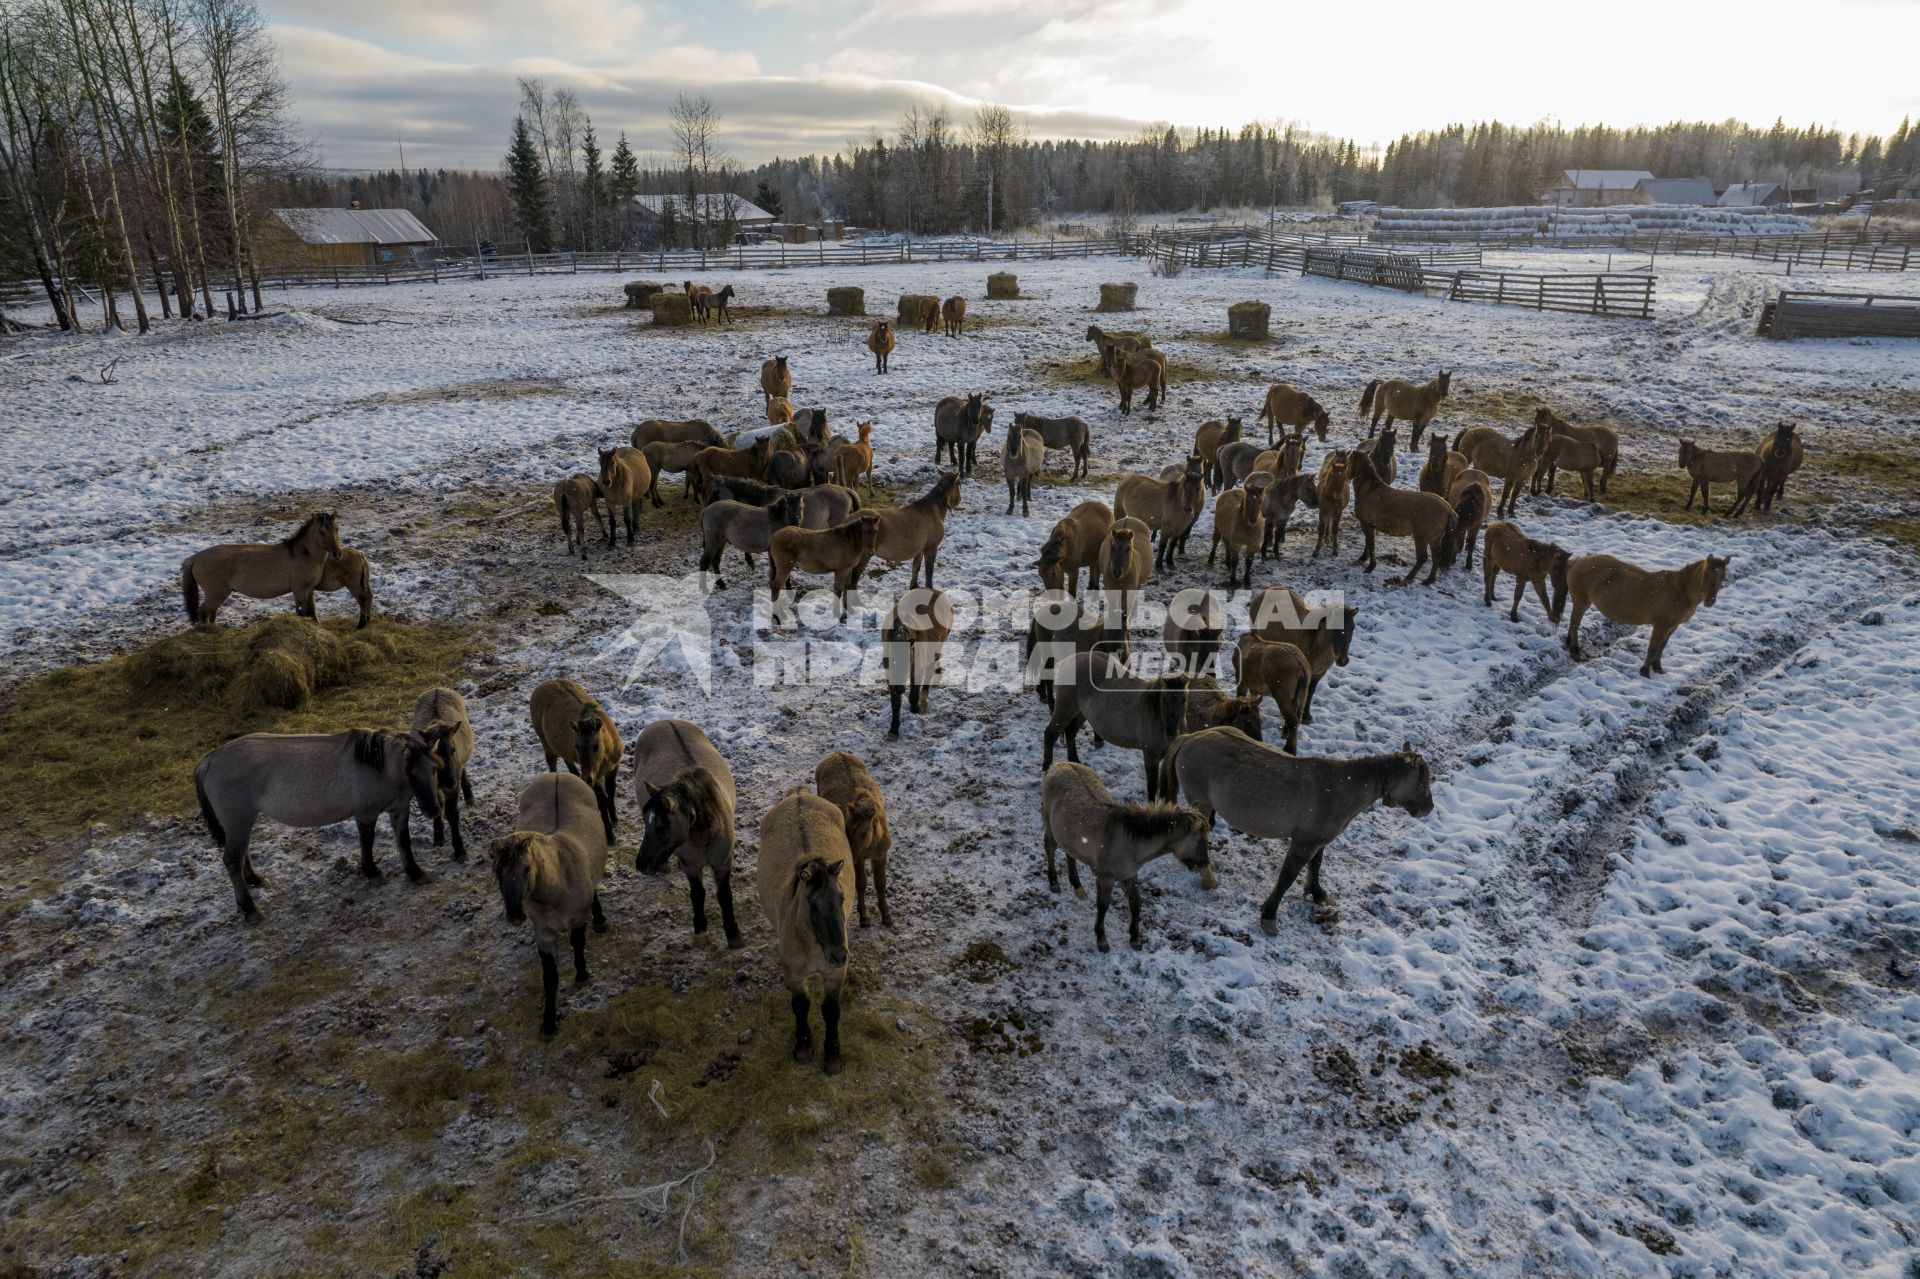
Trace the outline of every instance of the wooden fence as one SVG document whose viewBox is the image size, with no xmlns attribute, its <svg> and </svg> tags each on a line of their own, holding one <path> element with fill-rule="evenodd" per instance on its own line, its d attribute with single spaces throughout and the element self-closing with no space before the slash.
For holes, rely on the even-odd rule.
<svg viewBox="0 0 1920 1279">
<path fill-rule="evenodd" d="M 1770 235 L 1721 235 L 1698 233 L 1658 233 L 1624 232 L 1616 234 L 1557 235 L 1504 231 L 1475 232 L 1443 231 L 1421 232 L 1420 239 L 1438 243 L 1471 244 L 1484 248 L 1532 248 L 1607 249 L 1637 253 L 1740 257 L 1806 269 L 1897 272 L 1920 269 L 1920 232 L 1888 228 L 1878 230 Z M 1371 242 L 1380 247 L 1401 244 L 1401 236 L 1374 232 Z"/>
<path fill-rule="evenodd" d="M 1782 292 L 1776 300 L 1766 304 L 1758 328 L 1759 335 L 1779 339 L 1854 337 L 1885 337 L 1920 338 L 1920 297 L 1849 293 Z"/>
<path fill-rule="evenodd" d="M 1627 318 L 1651 318 L 1654 277 L 1640 273 L 1541 273 L 1467 268 L 1449 269 L 1411 253 L 1390 253 L 1377 250 L 1308 249 L 1301 273 L 1432 295 L 1455 301 L 1474 301 L 1527 307 L 1531 309 Z"/>
</svg>

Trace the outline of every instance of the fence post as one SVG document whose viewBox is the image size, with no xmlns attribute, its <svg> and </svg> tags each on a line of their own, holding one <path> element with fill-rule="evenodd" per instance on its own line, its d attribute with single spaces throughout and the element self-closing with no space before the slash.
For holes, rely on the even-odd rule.
<svg viewBox="0 0 1920 1279">
<path fill-rule="evenodd" d="M 527 272 L 530 277 L 534 274 L 533 257 L 531 250 L 529 240 L 526 252 L 526 258 Z"/>
</svg>

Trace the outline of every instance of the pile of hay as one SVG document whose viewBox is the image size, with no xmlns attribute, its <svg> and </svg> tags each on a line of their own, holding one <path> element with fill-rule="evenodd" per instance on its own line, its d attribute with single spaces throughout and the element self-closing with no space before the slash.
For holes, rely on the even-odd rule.
<svg viewBox="0 0 1920 1279">
<path fill-rule="evenodd" d="M 992 299 L 1016 299 L 1020 296 L 1016 274 L 1008 272 L 997 272 L 989 275 L 987 279 L 987 298 Z"/>
<path fill-rule="evenodd" d="M 349 617 L 321 623 L 283 613 L 249 627 L 194 627 L 109 661 L 66 668 L 23 683 L 0 696 L 0 811 L 36 835 L 73 835 L 95 820 L 124 826 L 149 813 L 193 812 L 192 768 L 200 755 L 232 737 L 251 732 L 331 732 L 353 727 L 402 726 L 417 695 L 431 686 L 456 684 L 471 649 L 471 634 L 453 629 L 416 627 L 379 616 L 363 631 Z"/>
<path fill-rule="evenodd" d="M 1100 300 L 1095 310 L 1102 312 L 1130 311 L 1136 309 L 1137 283 L 1104 283 L 1099 286 Z"/>
<path fill-rule="evenodd" d="M 901 294 L 897 306 L 896 323 L 901 329 L 912 330 L 921 328 L 925 304 L 929 302 L 938 303 L 939 299 L 925 295 L 913 294 Z"/>
<path fill-rule="evenodd" d="M 630 281 L 624 287 L 626 309 L 651 309 L 653 298 L 665 291 L 667 286 L 658 282 L 650 281 Z"/>
<path fill-rule="evenodd" d="M 845 286 L 827 288 L 828 314 L 836 316 L 862 316 L 866 314 L 864 302 L 864 290 L 858 287 Z"/>
<path fill-rule="evenodd" d="M 655 326 L 674 327 L 689 326 L 692 322 L 691 299 L 683 293 L 662 292 L 654 295 L 652 299 L 653 322 Z"/>
<path fill-rule="evenodd" d="M 1228 306 L 1228 333 L 1230 337 L 1246 339 L 1263 339 L 1269 337 L 1270 304 L 1254 301 L 1245 301 Z"/>
</svg>

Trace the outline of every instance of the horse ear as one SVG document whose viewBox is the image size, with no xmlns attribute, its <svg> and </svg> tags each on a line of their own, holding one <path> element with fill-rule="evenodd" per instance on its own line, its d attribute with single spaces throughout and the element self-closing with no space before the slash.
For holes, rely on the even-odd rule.
<svg viewBox="0 0 1920 1279">
<path fill-rule="evenodd" d="M 1402 753 L 1411 754 L 1414 752 L 1409 739 L 1403 741 Z"/>
<path fill-rule="evenodd" d="M 643 785 L 648 795 L 649 799 L 657 798 L 660 793 L 660 788 L 650 781 L 643 780 Z"/>
</svg>

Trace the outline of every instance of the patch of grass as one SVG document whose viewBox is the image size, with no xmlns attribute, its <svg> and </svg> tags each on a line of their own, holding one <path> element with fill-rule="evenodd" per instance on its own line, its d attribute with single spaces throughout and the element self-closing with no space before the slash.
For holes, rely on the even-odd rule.
<svg viewBox="0 0 1920 1279">
<path fill-rule="evenodd" d="M 1920 492 L 1920 454 L 1898 453 L 1885 450 L 1850 450 L 1829 455 L 1816 454 L 1809 457 L 1807 465 L 1795 479 L 1802 479 L 1816 466 L 1821 470 L 1871 485 L 1885 485 L 1908 497 Z M 1789 480 L 1789 492 L 1795 483 Z"/>
<path fill-rule="evenodd" d="M 1920 553 L 1920 519 L 1901 518 L 1880 521 L 1874 527 L 1877 532 L 1892 537 L 1906 545 L 1910 549 Z"/>
<path fill-rule="evenodd" d="M 1440 405 L 1439 416 L 1443 419 L 1453 415 L 1501 421 L 1523 419 L 1526 424 L 1531 424 L 1537 408 L 1543 405 L 1551 406 L 1550 396 L 1543 391 L 1509 387 L 1492 388 L 1470 387 L 1466 389 L 1451 387 L 1448 396 Z"/>
<path fill-rule="evenodd" d="M 1083 359 L 1063 361 L 1043 361 L 1029 365 L 1027 370 L 1031 380 L 1065 387 L 1082 387 L 1091 386 L 1113 391 L 1113 379 L 1101 372 L 1099 356 L 1089 345 L 1089 354 Z M 1162 348 L 1156 347 L 1168 360 L 1167 379 L 1170 387 L 1217 378 L 1217 372 L 1176 357 Z M 1143 390 L 1136 390 L 1136 404 L 1145 395 Z M 1245 343 L 1240 345 L 1255 346 L 1259 343 Z"/>
<path fill-rule="evenodd" d="M 0 694 L 0 808 L 9 813 L 15 833 L 41 839 L 74 833 L 93 822 L 123 830 L 145 815 L 194 812 L 192 769 L 202 753 L 243 732 L 334 732 L 346 727 L 402 725 L 414 698 L 429 686 L 454 684 L 473 647 L 473 632 L 445 626 L 413 626 L 376 615 L 368 629 L 356 631 L 348 618 L 318 623 L 285 615 L 248 627 L 192 628 L 115 659 L 53 671 Z"/>
<path fill-rule="evenodd" d="M 413 388 L 371 396 L 354 402 L 346 407 L 364 407 L 387 404 L 411 404 L 437 402 L 491 402 L 533 397 L 564 395 L 568 393 L 564 383 L 544 376 L 507 379 L 483 379 L 441 387 Z"/>
<path fill-rule="evenodd" d="M 1223 332 L 1203 332 L 1197 331 L 1179 335 L 1179 340 L 1201 342 L 1233 349 L 1252 349 L 1279 344 L 1280 340 L 1278 336 L 1271 334 L 1254 337 L 1239 337 Z"/>
<path fill-rule="evenodd" d="M 1622 469 L 1615 472 L 1601 501 L 1608 509 L 1633 512 L 1678 524 L 1702 525 L 1711 522 L 1712 517 L 1702 513 L 1697 497 L 1691 511 L 1683 510 L 1691 483 L 1687 474 L 1677 469 L 1649 471 Z M 1733 496 L 1733 485 L 1716 486 L 1715 495 L 1716 510 L 1723 509 Z"/>
</svg>

